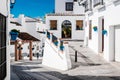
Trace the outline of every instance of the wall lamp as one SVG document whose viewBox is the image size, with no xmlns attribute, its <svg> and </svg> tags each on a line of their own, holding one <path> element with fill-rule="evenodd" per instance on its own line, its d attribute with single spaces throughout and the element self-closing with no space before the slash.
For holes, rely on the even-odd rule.
<svg viewBox="0 0 120 80">
<path fill-rule="evenodd" d="M 10 8 L 12 9 L 14 7 L 16 0 L 10 0 Z"/>
</svg>

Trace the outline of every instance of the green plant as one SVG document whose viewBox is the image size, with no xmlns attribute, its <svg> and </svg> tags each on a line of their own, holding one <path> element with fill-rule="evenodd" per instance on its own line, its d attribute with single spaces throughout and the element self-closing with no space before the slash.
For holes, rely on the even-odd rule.
<svg viewBox="0 0 120 80">
<path fill-rule="evenodd" d="M 20 32 L 20 31 L 16 29 L 12 29 L 11 32 L 21 33 Z"/>
<path fill-rule="evenodd" d="M 95 31 L 97 31 L 97 26 L 94 26 L 93 29 Z"/>
</svg>

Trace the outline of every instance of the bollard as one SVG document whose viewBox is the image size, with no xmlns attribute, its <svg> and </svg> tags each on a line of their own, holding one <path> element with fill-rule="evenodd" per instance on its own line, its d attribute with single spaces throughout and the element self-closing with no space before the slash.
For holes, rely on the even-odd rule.
<svg viewBox="0 0 120 80">
<path fill-rule="evenodd" d="M 77 62 L 77 51 L 75 51 L 75 62 Z"/>
</svg>

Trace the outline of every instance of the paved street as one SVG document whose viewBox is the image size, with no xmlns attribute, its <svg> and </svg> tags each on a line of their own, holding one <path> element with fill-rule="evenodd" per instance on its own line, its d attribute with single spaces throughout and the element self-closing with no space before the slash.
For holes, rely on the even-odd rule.
<svg viewBox="0 0 120 80">
<path fill-rule="evenodd" d="M 120 63 L 114 62 L 109 63 L 107 62 L 102 58 L 98 55 L 96 55 L 93 51 L 88 48 L 86 48 L 79 45 L 81 45 L 84 43 L 80 42 L 73 42 L 71 41 L 69 46 L 70 50 L 70 54 L 72 62 L 72 69 L 66 71 L 62 71 L 56 70 L 52 68 L 47 67 L 41 64 L 42 60 L 42 59 L 37 60 L 37 59 L 32 60 L 34 61 L 30 61 L 25 59 L 21 61 L 15 62 L 13 61 L 15 60 L 11 60 L 11 80 L 120 80 L 120 67 L 119 69 Z M 73 62 L 75 61 L 75 50 L 77 50 L 78 54 L 78 60 L 77 62 Z"/>
</svg>

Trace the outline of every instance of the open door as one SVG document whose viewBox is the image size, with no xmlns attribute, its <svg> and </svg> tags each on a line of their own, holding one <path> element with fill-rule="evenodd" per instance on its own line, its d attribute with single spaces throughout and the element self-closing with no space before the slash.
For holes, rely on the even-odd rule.
<svg viewBox="0 0 120 80">
<path fill-rule="evenodd" d="M 104 35 L 102 33 L 102 53 L 104 50 Z M 102 30 L 104 30 L 104 18 L 102 18 Z"/>
<path fill-rule="evenodd" d="M 116 61 L 120 62 L 120 26 L 116 26 L 115 29 L 115 61 Z"/>
<path fill-rule="evenodd" d="M 66 20 L 64 22 L 63 20 L 62 27 L 62 38 L 67 38 L 65 39 L 70 38 L 71 38 L 71 27 L 72 25 L 70 21 Z"/>
</svg>

